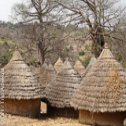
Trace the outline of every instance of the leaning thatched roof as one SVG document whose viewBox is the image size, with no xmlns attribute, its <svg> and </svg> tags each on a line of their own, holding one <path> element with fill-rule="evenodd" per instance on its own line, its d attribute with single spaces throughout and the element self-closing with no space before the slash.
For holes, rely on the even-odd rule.
<svg viewBox="0 0 126 126">
<path fill-rule="evenodd" d="M 79 60 L 78 59 L 75 63 L 74 68 L 81 76 L 85 73 L 85 68 Z"/>
<path fill-rule="evenodd" d="M 5 98 L 14 99 L 31 99 L 40 98 L 42 97 L 40 93 L 41 93 L 40 89 L 40 85 L 38 81 L 38 77 L 32 72 L 31 71 L 31 70 L 24 62 L 19 52 L 17 51 L 15 51 L 12 58 L 8 64 L 4 67 L 4 78 L 5 94 Z"/>
<path fill-rule="evenodd" d="M 49 84 L 46 89 L 46 91 L 47 97 L 51 105 L 51 106 L 61 108 L 67 107 L 71 107 L 70 104 L 71 97 L 80 83 L 81 78 L 79 74 L 73 69 L 69 61 L 65 61 L 65 62 L 60 73 L 56 75 L 56 79 L 54 80 L 50 83 Z"/>
<path fill-rule="evenodd" d="M 59 73 L 61 70 L 63 65 L 63 61 L 61 59 L 60 57 L 54 65 L 54 67 L 57 73 Z"/>
<path fill-rule="evenodd" d="M 88 110 L 92 112 L 111 112 L 122 111 L 126 111 L 126 74 L 121 64 L 116 61 L 110 50 L 106 47 L 105 48 L 96 62 L 91 68 L 83 79 L 80 85 L 80 86 L 74 96 L 72 101 L 72 105 L 80 110 Z"/>
</svg>

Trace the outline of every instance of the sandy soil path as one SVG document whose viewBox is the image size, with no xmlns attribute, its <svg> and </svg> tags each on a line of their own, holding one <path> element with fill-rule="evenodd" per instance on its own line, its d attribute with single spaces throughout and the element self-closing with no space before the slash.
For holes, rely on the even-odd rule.
<svg viewBox="0 0 126 126">
<path fill-rule="evenodd" d="M 39 119 L 34 119 L 23 117 L 17 116 L 5 115 L 5 122 L 6 122 L 5 126 L 87 126 L 85 125 L 81 124 L 77 121 L 79 120 L 72 119 L 62 118 L 51 118 L 43 119 L 37 120 Z"/>
</svg>

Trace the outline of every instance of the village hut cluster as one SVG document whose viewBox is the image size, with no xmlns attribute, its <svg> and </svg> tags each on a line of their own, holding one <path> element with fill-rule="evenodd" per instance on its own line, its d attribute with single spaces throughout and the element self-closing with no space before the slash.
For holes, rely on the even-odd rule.
<svg viewBox="0 0 126 126">
<path fill-rule="evenodd" d="M 57 116 L 61 116 L 79 118 L 79 122 L 85 124 L 107 126 L 123 126 L 123 123 L 126 117 L 126 73 L 124 69 L 120 63 L 116 60 L 109 48 L 106 45 L 101 54 L 97 60 L 93 55 L 89 64 L 86 69 L 78 60 L 73 66 L 67 58 L 63 63 L 60 57 L 54 65 L 50 64 L 44 64 L 35 72 L 31 70 L 29 66 L 27 66 L 20 55 L 19 51 L 15 51 L 10 62 L 3 68 L 5 73 L 0 75 L 4 75 L 4 93 L 5 91 L 4 101 L 5 113 L 21 115 L 26 116 L 30 116 L 35 117 L 39 115 L 40 111 L 44 111 L 44 106 L 47 110 L 47 115 Z"/>
</svg>

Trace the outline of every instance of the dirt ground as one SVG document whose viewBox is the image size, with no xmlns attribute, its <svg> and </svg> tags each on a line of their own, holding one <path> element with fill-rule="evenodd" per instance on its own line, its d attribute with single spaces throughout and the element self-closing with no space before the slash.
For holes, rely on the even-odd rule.
<svg viewBox="0 0 126 126">
<path fill-rule="evenodd" d="M 40 120 L 36 119 L 33 119 L 25 117 L 15 116 L 9 115 L 5 115 L 5 126 L 87 126 L 85 125 L 81 124 L 77 121 L 79 120 L 74 119 L 60 118 L 52 118 L 38 119 Z"/>
</svg>

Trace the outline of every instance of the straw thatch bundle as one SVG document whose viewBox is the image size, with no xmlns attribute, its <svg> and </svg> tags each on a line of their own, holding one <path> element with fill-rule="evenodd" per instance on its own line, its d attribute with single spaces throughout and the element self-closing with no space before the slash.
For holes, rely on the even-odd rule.
<svg viewBox="0 0 126 126">
<path fill-rule="evenodd" d="M 70 105 L 70 101 L 72 96 L 80 83 L 81 78 L 79 74 L 73 69 L 69 61 L 67 59 L 64 64 L 60 73 L 56 75 L 56 79 L 54 80 L 50 83 L 48 85 L 46 89 L 46 91 L 47 97 L 52 107 L 62 108 L 69 107 L 67 108 L 71 107 Z"/>
<path fill-rule="evenodd" d="M 45 62 L 38 70 L 38 74 L 41 87 L 45 89 L 48 83 L 49 83 L 49 80 L 50 76 L 49 78 L 48 66 Z"/>
<path fill-rule="evenodd" d="M 56 72 L 52 64 L 49 64 L 48 71 L 50 79 L 49 81 L 50 81 L 54 80 L 56 76 Z"/>
<path fill-rule="evenodd" d="M 77 60 L 74 66 L 74 68 L 81 76 L 84 75 L 85 71 L 85 68 L 79 60 Z"/>
<path fill-rule="evenodd" d="M 59 73 L 61 70 L 63 66 L 63 61 L 61 59 L 60 57 L 54 65 L 54 67 L 57 73 Z"/>
<path fill-rule="evenodd" d="M 80 110 L 87 110 L 91 112 L 107 112 L 126 111 L 126 74 L 121 64 L 116 61 L 110 50 L 106 47 L 105 47 L 102 52 L 100 56 L 96 62 L 91 68 L 81 82 L 80 86 L 74 96 L 72 101 L 72 105 Z"/>
<path fill-rule="evenodd" d="M 15 51 L 12 58 L 8 64 L 4 67 L 4 78 L 5 94 L 5 98 L 10 99 L 19 99 L 17 100 L 24 99 L 34 99 L 43 97 L 41 95 L 41 93 L 40 86 L 37 75 L 35 73 L 31 72 L 31 70 L 24 62 L 22 58 L 22 57 L 18 51 Z"/>
<path fill-rule="evenodd" d="M 84 77 L 86 75 L 93 65 L 94 63 L 95 65 L 96 60 L 97 60 L 95 56 L 93 55 L 91 58 L 89 63 L 86 69 L 85 70 L 84 74 L 81 76 Z"/>
</svg>

